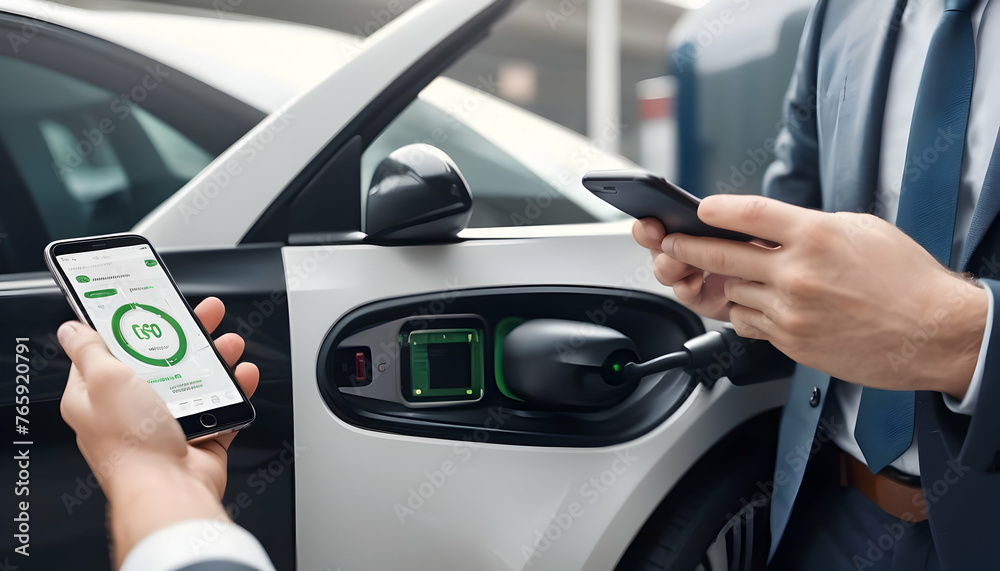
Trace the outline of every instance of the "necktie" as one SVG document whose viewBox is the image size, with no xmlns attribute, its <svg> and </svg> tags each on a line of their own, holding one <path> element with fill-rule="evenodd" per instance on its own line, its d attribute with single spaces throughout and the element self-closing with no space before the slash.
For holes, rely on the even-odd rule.
<svg viewBox="0 0 1000 571">
<path fill-rule="evenodd" d="M 966 132 L 975 66 L 975 50 L 971 13 L 977 0 L 946 0 L 944 12 L 931 39 L 920 81 L 909 136 L 896 225 L 931 253 L 938 261 L 947 266 L 950 262 Z M 915 394 L 911 391 L 889 391 L 865 387 L 863 391 L 854 434 L 871 471 L 876 473 L 900 456 L 912 444 Z"/>
</svg>

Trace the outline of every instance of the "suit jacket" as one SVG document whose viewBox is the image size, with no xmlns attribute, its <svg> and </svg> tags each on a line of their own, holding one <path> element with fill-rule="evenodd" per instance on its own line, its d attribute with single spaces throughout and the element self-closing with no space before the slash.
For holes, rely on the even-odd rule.
<svg viewBox="0 0 1000 571">
<path fill-rule="evenodd" d="M 807 19 L 797 61 L 785 103 L 785 126 L 775 142 L 776 161 L 768 168 L 764 194 L 797 205 L 829 211 L 874 212 L 883 112 L 896 38 L 906 0 L 819 0 Z M 919 449 L 919 462 L 928 518 L 943 571 L 1000 568 L 1000 323 L 1000 311 L 996 310 L 979 399 L 972 417 L 950 412 L 939 393 L 921 392 L 916 393 L 915 427 Z M 798 365 L 788 401 L 783 413 L 772 503 L 772 556 L 786 526 L 803 474 L 802 450 L 812 449 L 820 413 L 829 389 L 829 376 Z M 1000 300 L 1000 172 L 1000 146 L 995 147 L 959 266 L 975 275 Z M 925 506 L 914 506 L 914 513 L 919 513 Z"/>
</svg>

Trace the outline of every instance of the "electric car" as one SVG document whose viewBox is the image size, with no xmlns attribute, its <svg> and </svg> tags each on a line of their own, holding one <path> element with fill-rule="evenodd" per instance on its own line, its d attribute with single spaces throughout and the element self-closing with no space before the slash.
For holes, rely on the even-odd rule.
<svg viewBox="0 0 1000 571">
<path fill-rule="evenodd" d="M 685 340 L 721 326 L 686 311 L 652 276 L 650 258 L 630 237 L 631 222 L 585 191 L 579 181 L 585 171 L 633 166 L 586 140 L 492 97 L 489 81 L 475 90 L 444 79 L 441 73 L 468 52 L 517 4 L 509 0 L 424 0 L 365 39 L 339 37 L 306 27 L 237 18 L 115 9 L 87 11 L 53 3 L 4 2 L 2 6 L 0 204 L 0 328 L 9 342 L 26 337 L 31 351 L 29 404 L 15 403 L 13 350 L 0 354 L 0 407 L 30 421 L 29 530 L 19 539 L 12 516 L 3 519 L 3 564 L 22 569 L 101 569 L 109 567 L 103 497 L 58 409 L 69 365 L 53 333 L 72 313 L 41 265 L 42 247 L 49 239 L 131 229 L 151 239 L 189 300 L 218 295 L 229 309 L 220 331 L 237 331 L 248 341 L 245 357 L 261 367 L 256 423 L 240 435 L 230 453 L 230 476 L 224 502 L 231 517 L 260 538 L 278 569 L 644 569 L 724 569 L 766 538 L 766 507 L 778 411 L 787 391 L 782 379 L 741 387 L 676 370 L 651 376 L 606 399 L 576 385 L 572 375 L 531 370 L 505 341 L 522 327 L 550 319 L 579 324 L 569 352 L 581 351 L 594 332 L 611 331 L 632 343 L 643 360 L 680 349 Z M 10 483 L 25 477 L 9 459 L 20 451 L 6 438 L 0 478 Z M 451 188 L 435 193 L 431 164 L 454 165 Z M 552 389 L 544 400 L 516 388 L 528 379 Z M 13 551 L 27 541 L 30 559 Z"/>
</svg>

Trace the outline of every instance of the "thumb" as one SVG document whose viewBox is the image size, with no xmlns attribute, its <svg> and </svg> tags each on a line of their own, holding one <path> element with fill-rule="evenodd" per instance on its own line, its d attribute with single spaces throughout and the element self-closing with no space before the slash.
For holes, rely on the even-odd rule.
<svg viewBox="0 0 1000 571">
<path fill-rule="evenodd" d="M 64 350 L 80 372 L 87 385 L 123 377 L 127 379 L 132 376 L 132 371 L 111 354 L 99 334 L 91 328 L 77 321 L 68 321 L 61 325 L 57 333 L 57 337 Z"/>
</svg>

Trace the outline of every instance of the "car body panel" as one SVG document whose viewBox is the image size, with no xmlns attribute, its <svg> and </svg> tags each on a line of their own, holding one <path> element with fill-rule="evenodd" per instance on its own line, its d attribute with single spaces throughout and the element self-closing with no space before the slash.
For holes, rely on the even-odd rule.
<svg viewBox="0 0 1000 571">
<path fill-rule="evenodd" d="M 612 568 L 639 528 L 678 479 L 721 437 L 750 417 L 782 404 L 786 385 L 780 382 L 736 389 L 725 380 L 709 390 L 699 387 L 673 417 L 642 437 L 619 446 L 596 448 L 561 448 L 505 445 L 402 436 L 361 429 L 343 421 L 328 408 L 320 394 L 316 374 L 320 344 L 334 323 L 352 309 L 375 300 L 468 288 L 541 284 L 605 286 L 643 290 L 661 295 L 667 291 L 652 278 L 649 254 L 634 246 L 626 223 L 603 235 L 573 234 L 568 226 L 563 236 L 534 239 L 477 240 L 445 245 L 390 247 L 363 245 L 283 247 L 291 326 L 296 444 L 301 448 L 296 471 L 296 510 L 299 565 L 303 568 L 452 569 L 571 569 L 606 570 Z M 609 484 L 603 492 L 589 481 L 603 476 Z M 450 476 L 438 476 L 448 461 L 455 465 Z M 425 498 L 410 499 L 423 485 Z"/>
</svg>

